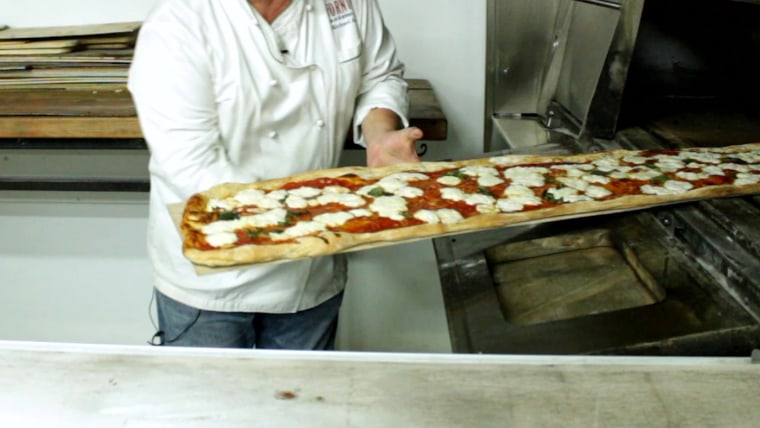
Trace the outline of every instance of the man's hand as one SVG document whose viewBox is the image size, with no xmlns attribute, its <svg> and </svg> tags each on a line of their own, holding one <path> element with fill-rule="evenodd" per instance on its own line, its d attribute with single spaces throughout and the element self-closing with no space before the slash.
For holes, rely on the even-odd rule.
<svg viewBox="0 0 760 428">
<path fill-rule="evenodd" d="M 362 123 L 362 130 L 367 147 L 367 166 L 374 167 L 403 163 L 420 161 L 415 148 L 415 142 L 423 137 L 423 133 L 419 128 L 413 127 L 401 129 L 401 121 L 395 113 L 389 110 L 377 108 L 370 111 Z"/>
</svg>

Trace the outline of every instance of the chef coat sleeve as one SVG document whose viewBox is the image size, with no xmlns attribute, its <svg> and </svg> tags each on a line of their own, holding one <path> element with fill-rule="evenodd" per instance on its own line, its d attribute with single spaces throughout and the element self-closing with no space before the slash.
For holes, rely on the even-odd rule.
<svg viewBox="0 0 760 428">
<path fill-rule="evenodd" d="M 138 114 L 142 131 L 151 153 L 150 170 L 152 177 L 167 185 L 178 198 L 185 199 L 197 192 L 223 182 L 249 182 L 257 180 L 253 173 L 242 170 L 230 162 L 223 144 L 217 122 L 213 81 L 206 47 L 202 39 L 203 32 L 192 12 L 175 9 L 171 10 L 156 10 L 141 27 L 129 75 L 128 87 L 132 95 Z"/>
<path fill-rule="evenodd" d="M 363 2 L 354 2 L 355 6 L 364 3 L 357 10 L 359 28 L 364 46 L 362 55 L 363 67 L 362 81 L 355 109 L 353 129 L 356 143 L 362 146 L 366 145 L 360 126 L 362 122 L 370 110 L 378 107 L 393 110 L 401 119 L 404 127 L 409 127 L 408 114 L 409 102 L 407 92 L 407 82 L 403 79 L 404 65 L 398 60 L 395 43 L 389 31 L 385 26 L 381 12 L 376 0 L 367 0 Z"/>
</svg>

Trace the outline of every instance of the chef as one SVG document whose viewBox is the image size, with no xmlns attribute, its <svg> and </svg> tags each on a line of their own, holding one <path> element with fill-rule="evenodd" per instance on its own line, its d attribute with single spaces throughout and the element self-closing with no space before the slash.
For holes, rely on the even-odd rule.
<svg viewBox="0 0 760 428">
<path fill-rule="evenodd" d="M 351 129 L 356 142 L 365 146 L 368 166 L 419 161 L 413 145 L 423 132 L 408 125 L 406 89 L 402 66 L 375 0 L 160 0 L 141 27 L 129 76 L 129 86 L 151 156 L 149 166 L 151 181 L 148 252 L 152 265 L 159 326 L 153 342 L 157 344 L 188 346 L 333 350 L 338 315 L 347 272 L 344 256 L 322 257 L 199 276 L 181 253 L 182 244 L 166 205 L 182 202 L 195 193 L 224 182 L 249 182 L 287 176 L 308 170 L 337 167 L 347 132 Z"/>
</svg>

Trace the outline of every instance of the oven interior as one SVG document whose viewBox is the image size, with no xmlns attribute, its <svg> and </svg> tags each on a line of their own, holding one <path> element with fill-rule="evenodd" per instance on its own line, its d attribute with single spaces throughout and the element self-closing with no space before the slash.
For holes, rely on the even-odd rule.
<svg viewBox="0 0 760 428">
<path fill-rule="evenodd" d="M 760 196 L 692 202 L 638 211 L 496 229 L 434 239 L 453 351 L 485 353 L 690 355 L 748 355 L 760 345 Z M 546 1 L 541 8 L 530 0 L 494 1 L 489 2 L 485 154 L 520 153 L 577 153 L 619 148 L 642 149 L 663 147 L 720 146 L 760 141 L 760 82 L 755 77 L 760 57 L 760 2 L 717 0 Z"/>
</svg>

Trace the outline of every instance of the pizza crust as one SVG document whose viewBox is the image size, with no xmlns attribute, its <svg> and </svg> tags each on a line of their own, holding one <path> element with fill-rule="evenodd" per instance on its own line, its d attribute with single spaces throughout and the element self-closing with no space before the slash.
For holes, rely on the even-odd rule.
<svg viewBox="0 0 760 428">
<path fill-rule="evenodd" d="M 195 264 L 207 266 L 231 266 L 292 260 L 370 248 L 486 229 L 558 220 L 584 216 L 607 214 L 702 199 L 751 194 L 760 192 L 760 183 L 740 186 L 730 185 L 707 186 L 672 195 L 629 195 L 607 200 L 567 203 L 546 208 L 510 213 L 480 214 L 453 224 L 424 224 L 369 233 L 348 233 L 325 231 L 316 236 L 297 238 L 293 241 L 268 245 L 244 245 L 235 247 L 205 250 L 196 248 L 186 238 L 183 251 L 185 256 Z M 379 179 L 397 172 L 431 172 L 473 165 L 493 165 L 488 158 L 450 162 L 426 162 L 411 164 L 401 164 L 377 168 L 349 167 L 310 171 L 288 177 L 245 184 L 224 183 L 193 196 L 186 204 L 180 224 L 183 235 L 187 238 L 189 229 L 194 227 L 193 210 L 204 209 L 207 200 L 214 198 L 223 199 L 246 189 L 274 190 L 288 183 L 324 178 L 333 178 L 353 174 L 369 180 Z M 604 157 L 620 158 L 633 152 L 624 150 L 567 156 L 513 155 L 499 158 L 499 165 L 521 165 L 554 162 L 573 163 L 586 163 Z M 719 148 L 729 154 L 736 150 L 740 151 L 760 149 L 760 143 L 747 145 Z"/>
</svg>

